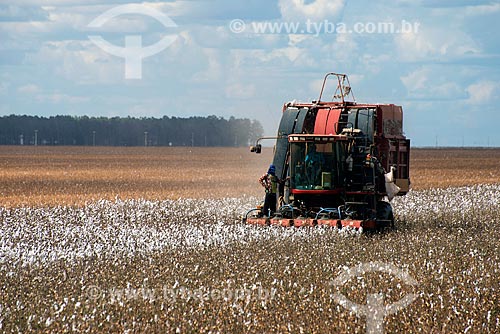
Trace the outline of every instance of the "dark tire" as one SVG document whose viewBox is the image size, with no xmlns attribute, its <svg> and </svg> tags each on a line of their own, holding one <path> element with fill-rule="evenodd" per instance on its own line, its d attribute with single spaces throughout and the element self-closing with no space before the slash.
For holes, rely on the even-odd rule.
<svg viewBox="0 0 500 334">
<path fill-rule="evenodd" d="M 388 228 L 393 229 L 395 228 L 394 217 L 392 209 L 392 207 L 389 202 L 381 201 L 377 203 L 377 219 L 386 221 L 390 221 L 388 223 L 378 224 L 377 229 L 381 230 L 385 227 L 390 227 Z"/>
</svg>

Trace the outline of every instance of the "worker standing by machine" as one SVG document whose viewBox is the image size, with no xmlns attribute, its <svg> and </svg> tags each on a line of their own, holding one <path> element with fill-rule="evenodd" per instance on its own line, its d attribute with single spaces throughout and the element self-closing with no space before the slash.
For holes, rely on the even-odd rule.
<svg viewBox="0 0 500 334">
<path fill-rule="evenodd" d="M 262 211 L 263 215 L 270 217 L 275 213 L 277 200 L 276 198 L 277 194 L 279 180 L 275 174 L 275 166 L 271 164 L 268 170 L 265 174 L 260 177 L 259 182 L 265 189 L 266 194 L 265 197 L 264 206 Z"/>
</svg>

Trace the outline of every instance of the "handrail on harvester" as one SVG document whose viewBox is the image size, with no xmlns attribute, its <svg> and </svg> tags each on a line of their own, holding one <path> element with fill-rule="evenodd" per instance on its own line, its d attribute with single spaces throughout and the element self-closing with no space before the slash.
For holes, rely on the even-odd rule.
<svg viewBox="0 0 500 334">
<path fill-rule="evenodd" d="M 341 103 L 345 103 L 344 97 L 350 95 L 351 95 L 355 103 L 355 98 L 353 92 L 352 92 L 350 83 L 347 75 L 338 73 L 330 72 L 325 75 L 320 93 L 317 103 L 321 102 L 321 100 L 326 83 L 329 76 L 336 76 L 338 81 L 337 86 L 332 99 L 340 99 Z M 347 80 L 347 85 L 345 84 Z"/>
</svg>

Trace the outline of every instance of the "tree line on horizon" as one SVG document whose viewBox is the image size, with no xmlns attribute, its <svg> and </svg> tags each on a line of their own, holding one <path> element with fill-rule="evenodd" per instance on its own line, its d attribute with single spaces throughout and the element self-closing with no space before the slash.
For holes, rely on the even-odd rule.
<svg viewBox="0 0 500 334">
<path fill-rule="evenodd" d="M 247 146 L 263 135 L 263 128 L 259 121 L 231 117 L 227 119 L 215 116 L 182 118 L 165 116 L 161 118 L 105 117 L 94 117 L 54 116 L 48 117 L 11 115 L 0 117 L 0 145 L 64 145 L 87 146 Z"/>
</svg>

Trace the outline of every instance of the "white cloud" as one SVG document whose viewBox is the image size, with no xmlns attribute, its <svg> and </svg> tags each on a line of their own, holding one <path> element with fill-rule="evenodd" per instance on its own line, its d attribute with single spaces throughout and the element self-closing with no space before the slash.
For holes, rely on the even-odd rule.
<svg viewBox="0 0 500 334">
<path fill-rule="evenodd" d="M 253 20 L 270 19 L 274 19 L 279 18 L 279 10 L 275 4 L 279 0 L 254 0 L 246 1 L 243 6 L 242 2 L 231 0 L 216 0 L 178 1 L 168 1 L 165 3 L 145 2 L 145 4 L 155 6 L 160 9 L 173 18 L 179 18 L 184 22 L 187 18 L 191 23 L 218 24 L 218 20 L 224 20 L 241 19 L 245 20 L 249 19 Z"/>
<path fill-rule="evenodd" d="M 358 43 L 355 39 L 356 36 L 353 34 L 337 34 L 333 43 L 326 44 L 324 48 L 328 48 L 334 53 L 334 57 L 337 62 L 346 63 L 354 61 L 356 58 L 352 56 L 359 54 L 359 50 Z"/>
<path fill-rule="evenodd" d="M 251 66 L 261 66 L 269 68 L 269 66 L 273 67 L 277 70 L 281 68 L 286 68 L 294 63 L 305 51 L 296 47 L 287 47 L 283 48 L 279 48 L 272 50 L 262 50 L 258 49 L 248 50 L 243 49 L 239 50 L 233 50 L 232 55 L 234 58 L 234 65 L 237 67 L 242 66 L 246 67 Z"/>
<path fill-rule="evenodd" d="M 293 62 L 298 59 L 302 52 L 302 50 L 296 47 L 286 47 L 288 48 L 283 48 L 274 50 L 269 54 L 269 58 L 267 59 L 286 59 L 291 62 Z M 261 58 L 264 59 L 268 57 L 266 57 Z"/>
<path fill-rule="evenodd" d="M 4 95 L 7 94 L 9 86 L 10 86 L 10 84 L 6 82 L 0 82 L 0 95 Z"/>
<path fill-rule="evenodd" d="M 29 21 L 48 20 L 48 13 L 40 7 L 36 6 L 28 6 L 8 5 L 4 5 L 0 4 L 0 21 Z"/>
<path fill-rule="evenodd" d="M 207 68 L 193 75 L 193 82 L 199 82 L 212 83 L 218 81 L 220 81 L 224 73 L 224 69 L 220 61 L 222 57 L 219 50 L 211 49 L 203 49 L 202 52 L 205 57 L 208 61 L 208 65 Z"/>
<path fill-rule="evenodd" d="M 56 92 L 55 93 L 45 94 L 39 94 L 35 97 L 38 102 L 45 103 L 59 104 L 61 103 L 76 104 L 88 102 L 90 99 L 89 97 L 75 96 Z"/>
<path fill-rule="evenodd" d="M 432 7 L 432 14 L 438 16 L 443 16 L 448 18 L 461 19 L 461 18 L 479 16 L 495 14 L 495 13 L 500 12 L 500 3 L 496 2 L 486 1 L 479 1 L 473 0 L 468 3 L 464 3 L 460 4 L 455 2 L 454 5 L 447 5 L 448 3 L 444 1 L 440 0 Z"/>
<path fill-rule="evenodd" d="M 409 97 L 424 100 L 443 100 L 452 99 L 457 100 L 465 98 L 465 90 L 459 83 L 463 80 L 460 74 L 456 72 L 452 73 L 449 73 L 449 69 L 443 69 L 437 66 L 424 66 L 400 78 L 407 90 Z"/>
<path fill-rule="evenodd" d="M 445 82 L 447 83 L 438 84 L 434 86 L 431 87 L 431 92 L 435 98 L 451 99 L 462 97 L 464 94 L 464 89 L 456 82 Z"/>
<path fill-rule="evenodd" d="M 488 15 L 500 12 L 500 3 L 488 3 L 490 4 L 486 4 L 474 6 L 469 6 L 465 8 L 465 14 L 467 15 L 474 16 L 483 15 L 487 14 Z"/>
<path fill-rule="evenodd" d="M 396 35 L 396 43 L 400 59 L 404 61 L 421 61 L 443 59 L 461 57 L 471 54 L 476 54 L 480 52 L 480 48 L 474 40 L 470 36 L 463 32 L 449 27 L 423 27 L 417 32 L 405 33 Z"/>
<path fill-rule="evenodd" d="M 467 87 L 467 91 L 469 95 L 467 102 L 470 104 L 481 104 L 479 105 L 490 104 L 494 100 L 498 99 L 500 92 L 500 86 L 497 82 L 489 81 L 482 81 L 472 84 Z"/>
<path fill-rule="evenodd" d="M 30 8 L 18 13 L 19 21 L 0 22 L 0 34 L 2 55 L 0 89 L 2 96 L 0 110 L 27 110 L 40 115 L 71 110 L 80 114 L 107 115 L 162 115 L 189 116 L 202 113 L 241 117 L 255 117 L 261 120 L 274 118 L 264 124 L 267 134 L 272 134 L 279 123 L 281 102 L 296 99 L 307 101 L 317 99 L 325 71 L 348 73 L 356 97 L 360 101 L 402 103 L 408 111 L 405 117 L 412 117 L 417 109 L 419 113 L 409 124 L 415 128 L 427 128 L 437 104 L 444 115 L 457 115 L 456 102 L 482 103 L 478 109 L 469 104 L 469 109 L 492 110 L 500 90 L 494 83 L 500 81 L 497 66 L 498 44 L 495 38 L 495 16 L 500 10 L 500 4 L 484 0 L 458 0 L 458 7 L 439 0 L 410 0 L 359 2 L 340 0 L 252 0 L 242 5 L 231 0 L 187 1 L 174 0 L 158 2 L 128 1 L 153 7 L 167 14 L 178 24 L 176 41 L 164 51 L 143 61 L 143 79 L 132 83 L 124 79 L 124 59 L 107 54 L 87 39 L 91 31 L 87 26 L 90 21 L 111 7 L 126 3 L 121 0 L 15 0 L 15 6 L 40 7 L 49 16 L 47 21 L 29 22 Z M 316 23 L 345 21 L 350 29 L 355 22 L 421 22 L 419 32 L 411 34 L 338 34 L 322 33 L 318 35 L 258 34 L 247 31 L 240 34 L 231 33 L 227 25 L 234 18 L 243 19 L 248 25 L 252 22 L 304 22 L 308 19 Z M 123 36 L 130 32 L 143 35 L 144 45 L 156 43 L 166 32 L 156 20 L 138 15 L 116 17 L 94 33 L 117 45 L 123 45 Z M 204 107 L 193 111 L 192 100 Z M 6 60 L 19 59 L 15 66 L 8 65 Z M 92 99 L 92 109 L 84 103 Z"/>
<path fill-rule="evenodd" d="M 426 87 L 429 76 L 431 73 L 430 69 L 426 68 L 416 70 L 412 72 L 405 76 L 401 77 L 401 80 L 409 92 L 412 93 L 416 91 L 420 91 L 425 89 Z"/>
<path fill-rule="evenodd" d="M 45 89 L 39 85 L 32 83 L 28 83 L 18 87 L 15 91 L 17 93 L 17 97 L 25 103 L 35 106 L 39 109 L 39 104 L 50 104 L 62 106 L 66 110 L 78 104 L 86 103 L 91 100 L 90 96 L 83 96 L 80 94 L 71 93 L 71 88 L 66 88 L 67 92 L 62 92 L 58 89 L 54 90 L 50 89 Z M 9 87 L 11 84 L 4 84 L 0 83 L 0 89 L 3 87 Z M 9 106 L 4 106 L 6 111 Z"/>
<path fill-rule="evenodd" d="M 144 117 L 144 115 L 152 116 L 157 117 L 162 117 L 164 114 L 166 108 L 169 108 L 165 105 L 165 101 L 161 99 L 151 99 L 147 101 L 139 101 L 135 100 L 125 101 L 122 100 L 118 102 L 120 105 L 123 104 L 123 108 L 127 109 L 127 114 L 134 117 Z M 120 113 L 117 114 L 120 115 Z"/>
<path fill-rule="evenodd" d="M 55 104 L 68 103 L 72 104 L 88 102 L 91 98 L 81 96 L 73 95 L 62 93 L 58 91 L 49 93 L 44 91 L 42 88 L 35 84 L 30 83 L 17 88 L 17 92 L 24 95 L 30 95 L 34 101 L 41 103 L 50 103 Z"/>
<path fill-rule="evenodd" d="M 219 25 L 205 25 L 197 24 L 186 27 L 179 27 L 183 29 L 182 33 L 187 33 L 199 47 L 207 48 L 228 49 L 272 49 L 287 45 L 288 39 L 288 35 L 274 34 L 258 34 L 251 32 L 251 28 L 248 28 L 249 32 L 240 34 L 232 33 L 227 24 Z M 247 27 L 251 27 L 251 22 L 249 22 Z"/>
<path fill-rule="evenodd" d="M 289 41 L 289 45 L 294 47 L 295 46 L 300 46 L 301 43 L 311 38 L 311 37 L 305 34 L 290 34 L 288 35 Z"/>
<path fill-rule="evenodd" d="M 354 87 L 359 84 L 364 80 L 365 76 L 364 74 L 357 74 L 353 73 L 349 75 L 348 76 L 349 80 L 352 86 L 354 86 Z"/>
<path fill-rule="evenodd" d="M 36 94 L 40 92 L 42 90 L 37 85 L 33 84 L 29 84 L 22 86 L 17 89 L 18 92 L 24 94 Z"/>
<path fill-rule="evenodd" d="M 33 18 L 19 21 L 0 22 L 0 34 L 5 34 L 10 41 L 10 45 L 21 44 L 21 46 L 27 43 L 36 44 L 40 39 L 51 40 L 67 40 L 69 35 L 73 39 L 83 38 L 84 40 L 89 35 L 99 35 L 103 33 L 122 38 L 127 33 L 142 34 L 144 40 L 152 43 L 157 41 L 149 41 L 150 36 L 161 31 L 162 34 L 171 33 L 171 31 L 166 32 L 165 28 L 155 20 L 142 15 L 128 15 L 114 18 L 105 23 L 102 27 L 96 28 L 92 28 L 88 27 L 89 23 L 98 16 L 113 6 L 109 5 L 83 5 L 81 6 L 63 6 L 57 7 L 45 6 L 43 9 L 47 16 L 48 20 L 34 20 Z M 12 40 L 18 42 L 13 44 Z"/>
<path fill-rule="evenodd" d="M 114 3 L 118 4 L 119 3 L 123 3 L 123 0 L 17 0 L 15 5 L 22 6 L 30 5 L 49 6 L 71 6 L 80 5 L 101 4 L 104 2 L 113 4 Z M 127 3 L 143 2 L 138 0 L 128 0 Z"/>
<path fill-rule="evenodd" d="M 52 69 L 53 74 L 76 83 L 85 84 L 98 83 L 107 84 L 123 82 L 124 72 L 124 64 L 123 59 L 109 55 L 97 47 L 90 41 L 66 40 L 68 41 L 54 41 L 44 43 L 40 50 L 33 54 L 30 54 L 27 58 L 27 63 L 36 65 L 41 64 Z"/>
<path fill-rule="evenodd" d="M 254 84 L 247 84 L 249 85 L 244 84 L 237 82 L 239 83 L 234 83 L 227 86 L 225 90 L 225 93 L 227 98 L 238 99 L 249 99 L 255 97 L 256 89 Z"/>
<path fill-rule="evenodd" d="M 307 3 L 303 0 L 279 0 L 279 5 L 283 20 L 303 20 L 308 19 L 316 21 L 327 19 L 333 21 L 339 18 L 345 5 L 345 0 L 317 0 Z"/>
</svg>

